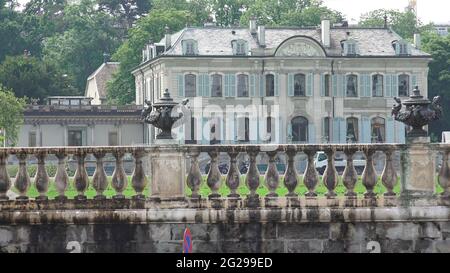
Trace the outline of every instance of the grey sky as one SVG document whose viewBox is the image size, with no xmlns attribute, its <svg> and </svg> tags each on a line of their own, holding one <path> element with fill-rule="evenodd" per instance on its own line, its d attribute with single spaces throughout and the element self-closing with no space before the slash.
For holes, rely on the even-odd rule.
<svg viewBox="0 0 450 273">
<path fill-rule="evenodd" d="M 403 11 L 408 4 L 409 0 L 323 0 L 326 6 L 339 11 L 346 15 L 348 20 L 353 23 L 358 22 L 360 15 L 369 11 L 382 8 L 389 9 L 397 9 Z M 418 16 L 423 23 L 427 23 L 431 22 L 438 23 L 450 23 L 450 0 L 417 0 Z"/>
</svg>

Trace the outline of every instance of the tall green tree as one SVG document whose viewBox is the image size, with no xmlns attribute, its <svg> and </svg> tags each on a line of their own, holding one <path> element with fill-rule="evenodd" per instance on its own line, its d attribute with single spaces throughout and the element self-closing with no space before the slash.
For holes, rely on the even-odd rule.
<svg viewBox="0 0 450 273">
<path fill-rule="evenodd" d="M 151 10 L 152 4 L 152 0 L 98 0 L 99 10 L 107 12 L 117 19 L 125 30 L 131 28 L 136 20 L 141 17 L 147 14 Z"/>
<path fill-rule="evenodd" d="M 80 4 L 67 6 L 64 10 L 65 14 L 64 19 L 67 28 L 64 32 L 45 39 L 43 51 L 43 59 L 47 62 L 53 65 L 64 74 L 67 74 L 72 81 L 72 85 L 76 87 L 78 95 L 83 93 L 86 83 L 87 77 L 99 67 L 103 61 L 103 53 L 114 53 L 121 43 L 118 31 L 115 27 L 113 18 L 106 13 L 97 11 L 95 2 L 87 0 L 83 0 Z"/>
<path fill-rule="evenodd" d="M 363 14 L 360 19 L 359 25 L 366 27 L 383 27 L 385 24 L 385 15 L 386 17 L 388 26 L 390 27 L 398 34 L 403 38 L 408 39 L 412 39 L 415 33 L 425 31 L 430 27 L 421 23 L 416 16 L 413 11 L 400 11 L 389 9 L 379 9 Z"/>
<path fill-rule="evenodd" d="M 4 145 L 4 142 L 15 144 L 16 143 L 20 126 L 23 124 L 23 113 L 25 105 L 25 99 L 16 98 L 12 92 L 0 84 L 0 131 L 2 131 L 0 138 L 0 147 Z"/>
<path fill-rule="evenodd" d="M 442 102 L 444 110 L 444 116 L 439 120 L 430 124 L 430 131 L 434 136 L 435 141 L 439 139 L 443 131 L 450 131 L 450 110 L 446 106 L 450 105 L 450 36 L 443 37 L 431 32 L 423 33 L 423 50 L 431 54 L 432 56 L 432 60 L 429 65 L 428 88 L 429 98 L 436 96 L 441 96 L 443 101 Z"/>
<path fill-rule="evenodd" d="M 22 17 L 23 17 L 20 13 L 9 7 L 8 3 L 4 0 L 0 0 L 0 35 L 1 39 L 0 46 L 0 62 L 4 60 L 7 55 L 12 55 L 21 54 L 25 48 L 25 42 L 21 34 L 22 32 Z"/>
<path fill-rule="evenodd" d="M 248 8 L 241 17 L 241 25 L 247 25 L 251 17 L 256 17 L 259 23 L 270 26 L 314 26 L 319 24 L 321 20 L 321 17 L 329 17 L 334 22 L 342 21 L 343 17 L 341 13 L 330 9 L 324 6 L 322 0 L 288 0 L 284 1 L 272 0 L 249 0 L 247 4 Z"/>
<path fill-rule="evenodd" d="M 211 7 L 211 11 L 215 18 L 216 24 L 220 26 L 234 26 L 239 24 L 241 17 L 243 13 L 248 7 L 248 0 L 210 0 Z"/>
<path fill-rule="evenodd" d="M 182 10 L 168 9 L 170 10 L 152 10 L 149 15 L 138 20 L 135 27 L 129 30 L 129 39 L 125 41 L 113 56 L 113 59 L 121 63 L 119 71 L 108 85 L 108 97 L 110 102 L 122 104 L 133 102 L 135 99 L 135 89 L 134 78 L 130 73 L 140 62 L 142 49 L 149 40 L 158 41 L 163 37 L 166 25 L 173 31 L 177 31 L 183 28 L 187 23 L 193 21 L 189 12 Z"/>
<path fill-rule="evenodd" d="M 58 71 L 52 66 L 42 61 L 35 57 L 19 55 L 12 57 L 8 56 L 0 66 L 0 84 L 13 91 L 16 97 L 21 97 L 38 98 L 42 100 L 48 96 L 53 95 L 62 95 L 71 94 L 74 89 L 68 81 L 67 77 Z"/>
</svg>

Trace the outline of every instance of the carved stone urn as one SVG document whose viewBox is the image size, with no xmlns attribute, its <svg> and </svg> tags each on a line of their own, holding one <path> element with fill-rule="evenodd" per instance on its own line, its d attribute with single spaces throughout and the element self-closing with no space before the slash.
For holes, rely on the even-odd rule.
<svg viewBox="0 0 450 273">
<path fill-rule="evenodd" d="M 432 102 L 420 95 L 420 91 L 416 85 L 410 98 L 402 103 L 400 99 L 396 97 L 394 99 L 396 102 L 392 109 L 392 115 L 394 119 L 412 127 L 412 129 L 408 132 L 407 136 L 411 138 L 420 137 L 427 137 L 428 135 L 427 131 L 423 130 L 423 126 L 427 125 L 431 122 L 440 119 L 442 115 L 441 97 L 438 96 L 434 97 Z M 406 105 L 406 109 L 402 111 L 402 105 Z"/>
<path fill-rule="evenodd" d="M 152 125 L 157 128 L 161 129 L 161 131 L 156 137 L 156 139 L 173 139 L 171 131 L 174 123 L 183 117 L 183 113 L 179 110 L 175 112 L 174 108 L 178 106 L 185 106 L 189 101 L 187 98 L 180 103 L 174 102 L 170 95 L 170 94 L 167 88 L 163 95 L 163 97 L 153 104 L 149 101 L 145 100 L 146 105 L 141 113 L 141 117 L 144 121 L 144 122 Z"/>
</svg>

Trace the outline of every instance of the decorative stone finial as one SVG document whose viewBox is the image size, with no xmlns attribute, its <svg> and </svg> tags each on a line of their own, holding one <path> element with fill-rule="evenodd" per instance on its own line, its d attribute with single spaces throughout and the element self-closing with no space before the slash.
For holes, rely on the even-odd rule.
<svg viewBox="0 0 450 273">
<path fill-rule="evenodd" d="M 152 125 L 162 130 L 162 132 L 157 135 L 156 139 L 173 139 L 171 133 L 172 128 L 175 122 L 182 118 L 184 113 L 178 111 L 178 115 L 172 115 L 172 111 L 175 106 L 181 105 L 185 106 L 189 101 L 188 99 L 183 100 L 182 103 L 178 103 L 174 102 L 170 95 L 169 91 L 167 88 L 164 93 L 162 98 L 158 101 L 152 104 L 152 102 L 145 100 L 146 107 L 142 111 L 141 117 L 144 121 L 144 122 Z"/>
<path fill-rule="evenodd" d="M 438 96 L 434 97 L 432 103 L 427 99 L 423 98 L 420 93 L 418 86 L 416 86 L 410 98 L 403 103 L 406 107 L 405 111 L 401 111 L 402 108 L 402 103 L 400 99 L 396 97 L 393 99 L 398 103 L 394 105 L 392 109 L 392 115 L 394 119 L 412 127 L 413 129 L 406 135 L 409 137 L 427 137 L 428 133 L 424 130 L 423 131 L 423 126 L 428 125 L 432 121 L 440 119 L 442 115 L 441 97 Z"/>
</svg>

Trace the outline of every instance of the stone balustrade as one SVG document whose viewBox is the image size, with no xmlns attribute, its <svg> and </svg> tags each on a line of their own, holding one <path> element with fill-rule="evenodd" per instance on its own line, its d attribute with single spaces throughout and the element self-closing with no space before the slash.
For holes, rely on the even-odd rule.
<svg viewBox="0 0 450 273">
<path fill-rule="evenodd" d="M 133 147 L 65 147 L 43 148 L 0 148 L 0 210 L 11 203 L 41 206 L 51 205 L 56 208 L 69 204 L 100 206 L 128 203 L 143 207 L 155 206 L 205 208 L 257 208 L 318 206 L 323 207 L 373 207 L 415 205 L 449 205 L 450 191 L 450 168 L 448 164 L 450 145 L 417 143 L 403 145 L 397 144 L 343 145 L 168 145 Z M 320 176 L 315 164 L 315 157 L 319 151 L 327 155 L 326 168 Z M 134 171 L 130 178 L 126 175 L 123 165 L 124 155 L 131 155 L 134 159 Z M 115 157 L 115 169 L 112 177 L 108 177 L 104 168 L 104 157 Z M 361 175 L 355 170 L 354 159 L 357 153 L 362 154 L 365 165 Z M 66 164 L 69 157 L 74 157 L 78 163 L 73 177 L 69 177 Z M 86 157 L 95 157 L 95 173 L 90 178 L 86 170 Z M 57 165 L 54 177 L 49 177 L 46 167 L 50 157 L 56 158 Z M 335 158 L 336 154 L 341 154 L 346 161 L 343 173 L 337 172 Z M 382 160 L 384 168 L 381 173 L 375 170 L 374 157 Z M 306 166 L 301 174 L 297 167 L 299 158 L 305 159 Z M 58 194 L 49 199 L 49 186 L 52 182 Z M 209 168 L 207 174 L 201 168 L 200 158 L 205 159 Z M 12 178 L 8 173 L 9 166 L 17 166 L 17 174 Z M 76 192 L 75 197 L 68 199 L 67 193 L 70 184 Z M 241 173 L 242 158 L 247 158 L 248 162 L 245 173 Z M 36 167 L 34 177 L 30 177 L 28 166 L 33 163 Z M 95 196 L 88 198 L 86 192 L 90 185 L 95 191 Z M 28 193 L 31 186 L 35 188 L 39 196 L 30 197 Z M 357 194 L 355 188 L 359 182 L 365 190 Z M 443 190 L 442 194 L 436 195 L 436 181 Z M 276 165 L 279 160 L 285 167 L 282 174 Z M 107 197 L 104 192 L 109 188 L 114 190 L 114 194 Z M 226 172 L 221 171 L 220 165 L 225 157 Z M 133 194 L 124 194 L 130 182 Z M 442 163 L 435 164 L 436 155 L 442 156 Z M 261 171 L 261 160 L 268 162 Z M 382 187 L 384 193 L 377 192 L 376 187 Z M 318 187 L 327 188 L 319 193 Z M 337 193 L 338 184 L 342 189 Z M 400 184 L 400 190 L 394 190 Z"/>
</svg>

